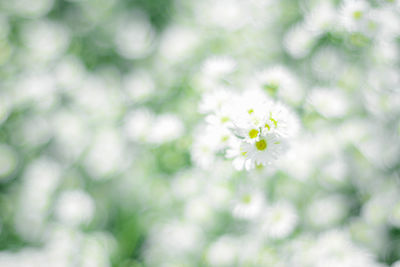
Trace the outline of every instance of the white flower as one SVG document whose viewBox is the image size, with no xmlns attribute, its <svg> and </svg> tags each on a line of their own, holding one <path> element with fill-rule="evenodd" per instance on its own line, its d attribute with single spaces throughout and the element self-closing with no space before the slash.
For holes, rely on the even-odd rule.
<svg viewBox="0 0 400 267">
<path fill-rule="evenodd" d="M 203 113 L 216 112 L 217 110 L 221 110 L 222 107 L 228 103 L 228 101 L 232 100 L 233 94 L 226 88 L 219 88 L 204 94 L 201 101 L 200 100 L 199 108 L 199 112 Z"/>
<path fill-rule="evenodd" d="M 233 208 L 233 216 L 237 218 L 248 219 L 253 219 L 259 216 L 265 204 L 265 200 L 264 197 L 261 192 L 256 191 L 244 190 L 239 195 L 235 202 L 235 204 Z"/>
<path fill-rule="evenodd" d="M 210 126 L 205 128 L 202 130 L 196 131 L 197 133 L 194 138 L 193 144 L 191 150 L 191 158 L 194 163 L 198 166 L 202 168 L 207 169 L 211 167 L 215 160 L 217 151 L 219 151 L 221 147 L 221 140 L 218 135 L 214 133 L 215 128 Z"/>
<path fill-rule="evenodd" d="M 279 239 L 287 237 L 295 228 L 297 224 L 298 220 L 298 216 L 295 208 L 288 202 L 278 202 L 266 208 L 264 219 L 262 219 L 261 224 L 262 230 L 268 237 L 273 238 Z"/>
<path fill-rule="evenodd" d="M 346 199 L 339 195 L 334 195 L 330 196 L 316 199 L 308 206 L 307 210 L 307 214 L 312 225 L 318 227 L 330 227 L 338 223 L 346 216 L 347 212 L 347 208 Z M 319 216 L 319 214 L 324 214 L 324 216 Z"/>
<path fill-rule="evenodd" d="M 151 75 L 148 71 L 144 70 L 136 70 L 135 70 L 126 75 L 123 80 L 123 86 L 128 95 L 130 96 L 133 101 L 138 102 L 146 100 L 154 93 L 155 87 L 154 81 Z"/>
<path fill-rule="evenodd" d="M 314 54 L 311 60 L 311 66 L 314 74 L 317 78 L 329 81 L 341 75 L 345 68 L 343 68 L 344 64 L 342 59 L 342 55 L 334 48 L 330 46 L 326 46 L 318 49 Z"/>
<path fill-rule="evenodd" d="M 91 145 L 89 150 L 85 156 L 84 163 L 86 169 L 93 179 L 102 179 L 109 178 L 111 175 L 121 171 L 125 168 L 130 161 L 130 156 L 126 151 L 125 144 L 117 131 L 113 128 L 105 128 L 98 131 L 93 138 L 93 141 Z"/>
<path fill-rule="evenodd" d="M 322 115 L 328 118 L 335 118 L 342 117 L 347 114 L 349 108 L 349 104 L 348 99 L 345 94 L 341 90 L 332 88 L 316 88 L 311 91 L 309 98 L 309 101 L 314 108 Z"/>
<path fill-rule="evenodd" d="M 117 52 L 123 57 L 128 59 L 132 59 L 141 58 L 146 56 L 152 51 L 154 46 L 155 32 L 145 13 L 139 12 L 137 11 L 132 14 L 126 14 L 120 17 L 119 21 L 117 23 L 117 27 L 115 31 L 115 37 L 114 41 L 116 48 Z"/>
<path fill-rule="evenodd" d="M 287 148 L 287 144 L 285 140 L 279 139 L 276 135 L 272 134 L 266 134 L 259 138 L 256 142 L 252 143 L 247 143 L 245 142 L 241 144 L 242 153 L 246 157 L 246 161 L 249 161 L 257 165 L 263 165 L 270 164 L 278 158 Z"/>
<path fill-rule="evenodd" d="M 317 40 L 318 34 L 308 29 L 303 24 L 299 24 L 294 26 L 285 34 L 283 43 L 286 51 L 294 58 L 302 58 L 308 55 L 308 54 L 316 42 Z"/>
<path fill-rule="evenodd" d="M 154 121 L 148 137 L 148 141 L 152 143 L 159 144 L 171 141 L 176 139 L 180 137 L 184 132 L 184 126 L 181 120 L 176 116 L 172 114 L 163 114 L 156 117 Z"/>
<path fill-rule="evenodd" d="M 195 12 L 196 20 L 201 24 L 212 27 L 214 29 L 219 27 L 226 31 L 231 31 L 239 29 L 243 27 L 250 22 L 252 18 L 248 4 L 249 3 L 245 1 L 233 0 L 225 0 L 213 1 L 208 0 L 206 1 L 198 1 Z"/>
<path fill-rule="evenodd" d="M 159 48 L 159 52 L 162 58 L 171 63 L 179 62 L 186 59 L 187 57 L 191 56 L 193 51 L 199 43 L 201 36 L 190 28 L 185 26 L 173 24 L 162 32 Z"/>
<path fill-rule="evenodd" d="M 55 214 L 59 221 L 72 226 L 77 226 L 81 224 L 90 222 L 94 214 L 95 205 L 92 198 L 86 193 L 80 190 L 69 190 L 71 191 L 66 191 L 61 194 L 57 202 L 55 209 Z"/>
<path fill-rule="evenodd" d="M 279 98 L 292 103 L 297 104 L 303 99 L 304 93 L 302 89 L 299 85 L 299 83 L 297 79 L 286 67 L 278 65 L 264 70 L 257 74 L 256 78 L 258 85 L 271 94 L 276 94 Z"/>
<path fill-rule="evenodd" d="M 205 118 L 210 126 L 207 131 L 207 139 L 203 135 L 196 138 L 193 151 L 193 158 L 198 160 L 202 158 L 205 160 L 203 163 L 209 162 L 199 152 L 203 151 L 210 154 L 225 150 L 227 158 L 233 158 L 234 169 L 241 170 L 245 168 L 249 170 L 257 166 L 269 164 L 287 149 L 287 139 L 292 138 L 298 131 L 299 125 L 295 116 L 288 108 L 281 103 L 275 102 L 268 97 L 264 91 L 259 88 L 255 88 L 247 90 L 240 94 L 230 93 L 227 88 L 204 94 L 200 107 L 200 110 L 206 113 L 212 113 Z"/>
<path fill-rule="evenodd" d="M 340 16 L 341 14 L 340 20 L 345 29 L 352 32 L 355 31 L 361 31 L 364 26 L 365 21 L 370 7 L 368 2 L 364 0 L 345 0 L 342 4 L 340 11 Z"/>
<path fill-rule="evenodd" d="M 207 262 L 212 266 L 234 266 L 236 257 L 240 251 L 240 247 L 236 239 L 230 236 L 223 236 L 212 244 L 209 248 L 206 255 Z"/>
<path fill-rule="evenodd" d="M 305 22 L 307 28 L 317 33 L 320 33 L 332 30 L 335 26 L 337 15 L 335 8 L 332 3 L 328 0 L 329 1 L 322 1 L 317 4 L 306 17 Z"/>
<path fill-rule="evenodd" d="M 152 124 L 154 120 L 155 116 L 150 110 L 142 108 L 131 112 L 126 115 L 125 121 L 123 127 L 123 131 L 127 138 L 133 141 L 139 142 L 142 141 L 147 141 L 149 137 L 151 130 Z"/>
<path fill-rule="evenodd" d="M 236 63 L 234 59 L 230 57 L 226 56 L 215 56 L 208 58 L 203 64 L 202 68 L 202 72 L 209 78 L 216 78 L 230 73 L 234 71 L 236 67 Z"/>
<path fill-rule="evenodd" d="M 52 21 L 44 20 L 37 20 L 24 25 L 21 32 L 23 42 L 28 49 L 34 61 L 39 60 L 45 61 L 54 59 L 63 54 L 68 47 L 70 40 L 70 35 L 66 27 L 62 24 L 57 23 Z"/>
</svg>

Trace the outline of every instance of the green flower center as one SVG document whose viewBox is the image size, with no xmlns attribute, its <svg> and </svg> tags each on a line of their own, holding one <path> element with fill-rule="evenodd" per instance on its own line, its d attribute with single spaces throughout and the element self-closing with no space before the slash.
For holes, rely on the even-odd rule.
<svg viewBox="0 0 400 267">
<path fill-rule="evenodd" d="M 251 195 L 247 195 L 249 194 L 245 195 L 242 197 L 242 201 L 243 203 L 248 204 L 251 202 Z"/>
<path fill-rule="evenodd" d="M 224 117 L 221 118 L 221 123 L 225 123 L 229 121 L 230 120 L 229 117 L 224 116 Z"/>
<path fill-rule="evenodd" d="M 255 129 L 251 129 L 249 132 L 249 137 L 252 139 L 256 138 L 258 135 L 259 131 Z"/>
<path fill-rule="evenodd" d="M 226 136 L 222 136 L 221 141 L 224 142 L 228 141 L 229 139 L 229 135 L 224 135 Z"/>
<path fill-rule="evenodd" d="M 256 148 L 261 151 L 265 150 L 267 147 L 267 142 L 263 139 L 260 140 L 255 143 Z"/>
<path fill-rule="evenodd" d="M 356 11 L 354 12 L 353 13 L 353 18 L 357 20 L 361 19 L 363 15 L 362 11 Z"/>
<path fill-rule="evenodd" d="M 278 121 L 272 118 L 269 119 L 274 123 L 275 127 L 277 127 L 278 122 L 276 122 Z"/>
<path fill-rule="evenodd" d="M 279 83 L 274 81 L 272 81 L 264 85 L 264 89 L 266 90 L 269 95 L 274 96 L 277 92 L 279 87 Z"/>
</svg>

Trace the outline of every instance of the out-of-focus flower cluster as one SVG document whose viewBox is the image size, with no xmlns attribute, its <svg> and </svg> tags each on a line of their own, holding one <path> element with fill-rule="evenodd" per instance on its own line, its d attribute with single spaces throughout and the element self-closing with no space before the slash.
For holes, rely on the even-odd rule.
<svg viewBox="0 0 400 267">
<path fill-rule="evenodd" d="M 399 74 L 400 2 L 396 0 L 280 0 L 209 0 L 197 1 L 175 0 L 0 0 L 0 266 L 248 266 L 363 267 L 400 266 L 400 78 Z"/>
</svg>

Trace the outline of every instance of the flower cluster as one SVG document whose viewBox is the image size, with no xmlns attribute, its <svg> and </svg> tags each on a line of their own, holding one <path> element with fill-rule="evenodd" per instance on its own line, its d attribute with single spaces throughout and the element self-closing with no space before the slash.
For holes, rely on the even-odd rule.
<svg viewBox="0 0 400 267">
<path fill-rule="evenodd" d="M 236 169 L 240 170 L 244 168 L 248 170 L 269 164 L 280 157 L 287 150 L 290 139 L 294 137 L 298 131 L 299 123 L 294 113 L 282 103 L 272 100 L 264 91 L 259 88 L 252 89 L 240 93 L 226 88 L 222 88 L 205 94 L 199 108 L 201 112 L 208 114 L 205 120 L 209 124 L 205 128 L 205 133 L 201 133 L 196 140 L 198 143 L 194 145 L 193 154 L 194 158 L 202 166 L 207 167 L 207 161 L 201 159 L 202 156 L 206 157 L 210 155 L 200 155 L 207 145 L 206 153 L 213 153 L 224 152 L 226 157 L 233 159 L 233 165 Z M 208 138 L 201 142 L 205 136 Z"/>
</svg>

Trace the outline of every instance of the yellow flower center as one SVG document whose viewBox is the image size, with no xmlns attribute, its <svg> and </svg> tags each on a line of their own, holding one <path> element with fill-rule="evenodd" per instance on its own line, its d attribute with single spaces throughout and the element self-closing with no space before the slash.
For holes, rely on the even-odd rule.
<svg viewBox="0 0 400 267">
<path fill-rule="evenodd" d="M 249 109 L 248 112 L 248 114 L 250 114 L 254 113 L 254 110 L 253 109 Z"/>
<path fill-rule="evenodd" d="M 258 135 L 259 131 L 255 129 L 251 129 L 248 134 L 250 135 L 248 136 L 252 139 L 256 138 Z"/>
<path fill-rule="evenodd" d="M 353 15 L 354 19 L 358 20 L 362 18 L 363 14 L 362 11 L 357 11 L 353 12 Z"/>
<path fill-rule="evenodd" d="M 267 142 L 263 139 L 260 140 L 255 143 L 256 148 L 261 151 L 265 150 L 267 147 Z"/>
<path fill-rule="evenodd" d="M 221 141 L 224 142 L 228 141 L 229 139 L 229 135 L 224 135 L 226 136 L 222 136 Z"/>
<path fill-rule="evenodd" d="M 269 132 L 270 128 L 270 127 L 266 122 L 265 127 L 266 128 L 268 129 Z"/>
<path fill-rule="evenodd" d="M 224 116 L 224 117 L 221 118 L 221 123 L 225 123 L 229 121 L 230 120 L 229 117 Z"/>
<path fill-rule="evenodd" d="M 246 204 L 249 204 L 251 201 L 251 195 L 244 195 L 242 198 L 242 202 Z"/>
<path fill-rule="evenodd" d="M 264 169 L 264 165 L 260 164 L 256 164 L 256 168 L 257 170 L 261 170 Z"/>
</svg>

